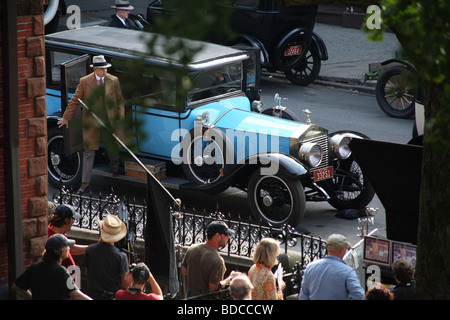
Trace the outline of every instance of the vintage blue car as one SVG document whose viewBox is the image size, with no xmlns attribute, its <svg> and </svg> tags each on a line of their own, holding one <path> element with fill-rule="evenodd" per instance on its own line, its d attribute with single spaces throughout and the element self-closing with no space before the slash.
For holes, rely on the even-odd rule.
<svg viewBox="0 0 450 320">
<path fill-rule="evenodd" d="M 306 201 L 327 201 L 336 208 L 363 208 L 372 200 L 374 192 L 351 153 L 347 143 L 354 138 L 366 138 L 361 133 L 345 131 L 329 134 L 327 130 L 315 124 L 298 122 L 294 115 L 280 105 L 278 96 L 274 107 L 263 110 L 259 100 L 250 101 L 258 87 L 254 55 L 246 51 L 214 44 L 175 38 L 167 39 L 160 35 L 132 30 L 95 26 L 46 35 L 48 136 L 48 160 L 49 182 L 56 187 L 63 185 L 77 189 L 81 182 L 82 150 L 73 147 L 76 140 L 73 128 L 64 133 L 56 124 L 81 77 L 90 71 L 92 56 L 102 54 L 113 65 L 108 72 L 119 76 L 125 99 L 130 141 L 129 146 L 143 163 L 164 163 L 166 176 L 161 178 L 162 184 L 172 188 L 201 190 L 208 194 L 222 192 L 231 186 L 247 191 L 251 212 L 265 223 L 275 226 L 298 224 L 304 216 Z M 199 48 L 187 64 L 180 63 L 181 57 L 175 53 L 166 53 L 163 49 L 176 41 L 182 41 L 186 46 Z M 131 180 L 126 163 L 117 179 Z M 127 73 L 127 64 L 139 64 L 139 74 Z M 96 166 L 94 173 L 113 176 Z M 152 52 L 146 43 L 153 43 Z"/>
</svg>

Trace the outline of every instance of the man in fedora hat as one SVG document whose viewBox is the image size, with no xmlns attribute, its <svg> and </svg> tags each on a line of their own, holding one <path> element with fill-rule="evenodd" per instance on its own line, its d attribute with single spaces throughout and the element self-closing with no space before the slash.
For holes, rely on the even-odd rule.
<svg viewBox="0 0 450 320">
<path fill-rule="evenodd" d="M 124 100 L 118 78 L 109 74 L 107 70 L 112 65 L 108 63 L 103 55 L 93 56 L 93 62 L 91 65 L 94 71 L 90 74 L 81 78 L 76 90 L 68 104 L 62 118 L 57 121 L 60 128 L 68 125 L 80 103 L 78 99 L 85 100 L 90 111 L 83 110 L 82 119 L 83 141 L 84 148 L 83 157 L 82 184 L 80 190 L 83 192 L 89 188 L 90 178 L 96 152 L 99 148 L 101 133 L 100 126 L 97 121 L 91 113 L 93 112 L 112 128 L 117 128 L 125 116 Z M 110 165 L 114 176 L 119 176 L 119 160 L 118 151 L 113 152 L 109 151 Z M 122 130 L 115 130 L 119 138 L 123 139 L 123 134 Z M 102 135 L 102 139 L 112 139 L 107 135 Z"/>
<path fill-rule="evenodd" d="M 130 5 L 128 0 L 116 0 L 114 6 L 111 6 L 111 8 L 116 9 L 116 14 L 112 16 L 112 20 L 109 24 L 110 27 L 116 27 L 121 28 L 134 29 L 138 30 L 138 28 L 136 28 L 130 25 L 130 22 L 128 18 L 130 13 L 134 8 L 134 7 Z"/>
<path fill-rule="evenodd" d="M 121 289 L 127 289 L 129 284 L 126 279 L 126 275 L 129 269 L 127 255 L 114 245 L 126 236 L 127 232 L 126 226 L 117 216 L 109 214 L 103 220 L 99 220 L 100 238 L 98 243 L 89 245 L 85 254 L 85 263 L 88 286 L 88 295 L 94 299 L 101 300 L 112 299 L 117 291 Z"/>
</svg>

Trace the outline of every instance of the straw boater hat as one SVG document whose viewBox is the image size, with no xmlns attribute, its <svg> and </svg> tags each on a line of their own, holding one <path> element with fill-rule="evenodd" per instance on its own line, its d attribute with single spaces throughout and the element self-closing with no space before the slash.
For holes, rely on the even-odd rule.
<svg viewBox="0 0 450 320">
<path fill-rule="evenodd" d="M 106 216 L 104 220 L 98 220 L 100 230 L 100 234 L 101 238 L 104 242 L 108 242 L 110 243 L 117 242 L 124 238 L 127 233 L 127 229 L 124 223 L 116 216 L 111 214 Z"/>
<path fill-rule="evenodd" d="M 125 0 L 116 0 L 115 2 L 115 6 L 111 6 L 111 8 L 115 9 L 128 10 L 133 10 L 134 8 L 133 6 L 129 5 L 129 1 Z"/>
<path fill-rule="evenodd" d="M 112 66 L 112 65 L 108 63 L 105 59 L 103 55 L 98 55 L 100 56 L 94 56 L 93 58 L 93 62 L 90 66 L 90 67 L 97 68 L 107 68 Z"/>
</svg>

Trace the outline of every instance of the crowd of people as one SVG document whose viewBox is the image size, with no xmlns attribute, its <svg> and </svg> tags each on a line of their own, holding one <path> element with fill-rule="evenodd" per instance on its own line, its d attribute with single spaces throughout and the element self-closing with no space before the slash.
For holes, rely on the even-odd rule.
<svg viewBox="0 0 450 320">
<path fill-rule="evenodd" d="M 160 300 L 164 298 L 162 290 L 144 262 L 129 266 L 127 255 L 115 245 L 127 235 L 126 225 L 116 215 L 107 215 L 103 220 L 99 220 L 100 237 L 98 242 L 90 245 L 80 245 L 68 239 L 66 233 L 70 230 L 75 219 L 81 219 L 74 207 L 65 204 L 57 206 L 49 201 L 49 216 L 48 235 L 42 260 L 31 265 L 14 282 L 12 287 L 22 299 L 50 300 L 69 299 L 91 300 Z M 284 300 L 283 292 L 285 285 L 281 277 L 275 275 L 272 270 L 279 263 L 280 247 L 278 241 L 272 238 L 263 238 L 257 243 L 253 255 L 253 264 L 247 273 L 231 271 L 225 279 L 226 265 L 218 250 L 227 245 L 230 238 L 235 232 L 222 221 L 212 221 L 206 229 L 206 242 L 194 244 L 187 249 L 181 265 L 181 272 L 186 278 L 186 298 L 198 297 L 227 288 L 233 300 Z M 414 266 L 405 259 L 398 259 L 392 264 L 393 274 L 397 285 L 391 290 L 380 284 L 371 286 L 366 292 L 362 287 L 354 269 L 343 262 L 343 257 L 351 245 L 343 235 L 333 234 L 327 238 L 327 255 L 320 259 L 310 263 L 305 269 L 298 296 L 298 300 L 413 300 L 415 295 Z M 77 283 L 75 270 L 76 266 L 72 255 L 84 254 L 85 269 L 87 281 L 86 293 L 82 292 Z"/>
<path fill-rule="evenodd" d="M 64 300 L 68 299 L 81 300 L 163 300 L 163 292 L 147 266 L 143 263 L 129 266 L 127 255 L 115 245 L 127 235 L 126 225 L 117 216 L 109 214 L 103 220 L 99 220 L 100 237 L 98 242 L 90 245 L 77 245 L 74 240 L 69 240 L 66 234 L 70 229 L 75 219 L 81 218 L 72 206 L 62 204 L 56 207 L 50 201 L 49 213 L 48 238 L 46 242 L 42 260 L 31 264 L 15 281 L 12 287 L 21 298 L 37 300 Z M 87 279 L 87 288 L 86 293 L 82 292 L 77 283 L 77 267 L 71 254 L 84 254 L 85 268 Z M 146 289 L 147 283 L 150 287 L 150 293 Z"/>
<path fill-rule="evenodd" d="M 187 251 L 182 264 L 182 272 L 187 278 L 187 297 L 194 297 L 216 291 L 228 285 L 231 297 L 235 300 L 284 300 L 283 292 L 285 285 L 282 279 L 274 275 L 272 270 L 278 263 L 277 257 L 280 253 L 279 243 L 273 238 L 263 238 L 258 242 L 253 255 L 253 263 L 247 274 L 235 271 L 231 271 L 227 278 L 223 278 L 226 271 L 225 263 L 218 250 L 226 245 L 230 237 L 234 232 L 223 222 L 212 222 L 207 229 L 207 242 L 193 245 Z M 415 290 L 413 265 L 405 259 L 398 259 L 393 265 L 394 279 L 398 284 L 391 290 L 380 284 L 374 286 L 365 291 L 361 285 L 355 270 L 344 262 L 343 257 L 352 246 L 342 234 L 331 234 L 327 240 L 327 255 L 321 259 L 310 263 L 305 270 L 298 296 L 298 300 L 387 300 L 414 299 Z"/>
</svg>

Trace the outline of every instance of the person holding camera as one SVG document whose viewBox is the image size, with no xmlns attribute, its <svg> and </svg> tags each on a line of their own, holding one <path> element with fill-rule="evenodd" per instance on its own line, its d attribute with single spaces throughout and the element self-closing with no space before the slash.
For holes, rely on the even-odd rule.
<svg viewBox="0 0 450 320">
<path fill-rule="evenodd" d="M 115 297 L 116 300 L 163 300 L 163 295 L 162 291 L 160 287 L 154 278 L 148 267 L 143 263 L 137 263 L 139 264 L 132 265 L 130 269 L 129 276 L 131 276 L 131 283 L 130 287 L 126 290 L 122 289 L 117 291 Z M 145 288 L 147 284 L 151 284 L 150 285 L 152 292 L 148 293 L 145 292 Z"/>
</svg>

